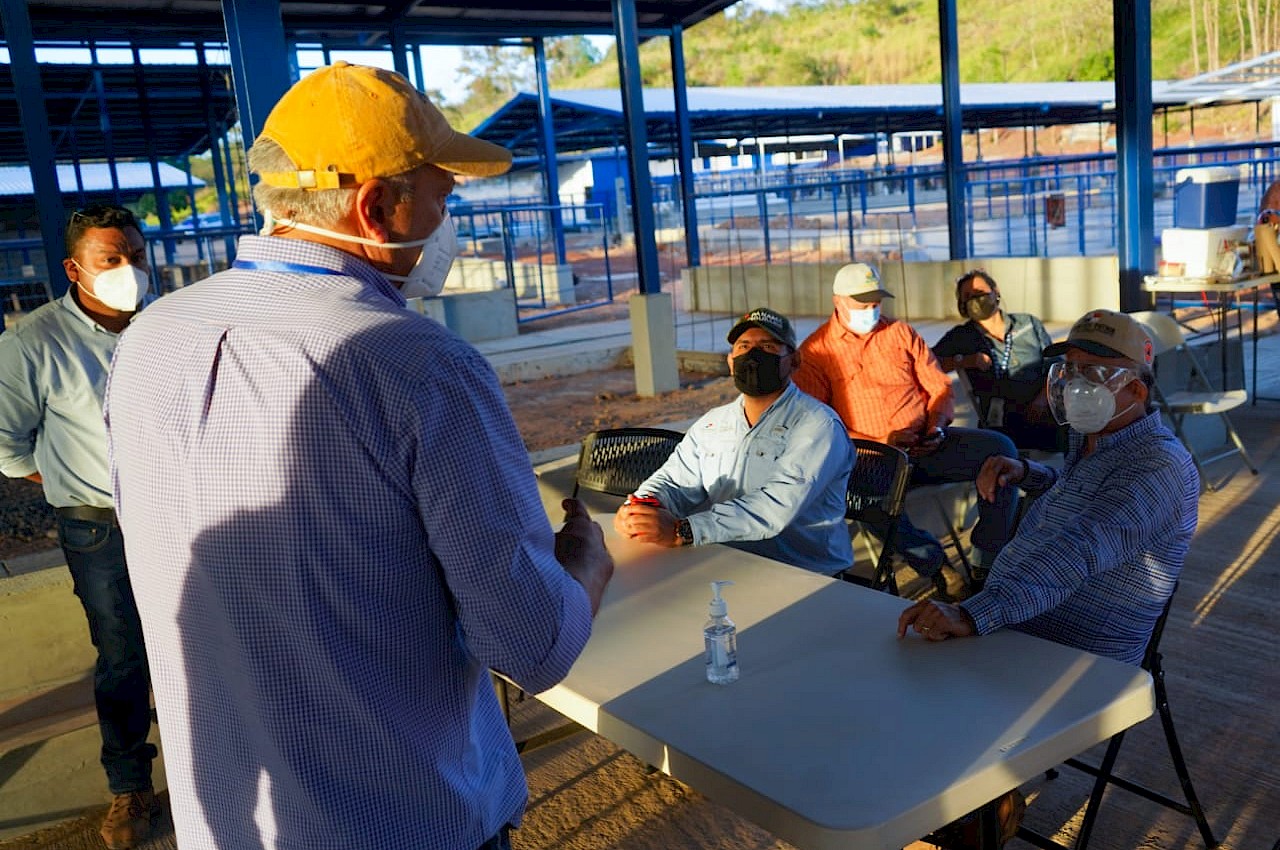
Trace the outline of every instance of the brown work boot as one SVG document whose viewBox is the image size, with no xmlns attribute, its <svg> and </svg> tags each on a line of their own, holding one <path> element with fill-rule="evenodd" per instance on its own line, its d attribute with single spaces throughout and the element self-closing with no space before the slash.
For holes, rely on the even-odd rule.
<svg viewBox="0 0 1280 850">
<path fill-rule="evenodd" d="M 160 806 L 153 791 L 149 789 L 115 795 L 100 831 L 101 836 L 109 850 L 128 850 L 149 837 L 154 823 L 160 812 Z"/>
</svg>

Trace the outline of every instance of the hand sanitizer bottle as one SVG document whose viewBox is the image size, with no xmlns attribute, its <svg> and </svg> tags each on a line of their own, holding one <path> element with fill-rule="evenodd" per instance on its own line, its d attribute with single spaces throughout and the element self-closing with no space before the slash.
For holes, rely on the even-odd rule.
<svg viewBox="0 0 1280 850">
<path fill-rule="evenodd" d="M 721 588 L 735 582 L 726 581 L 712 581 L 713 595 L 709 608 L 710 618 L 704 626 L 705 658 L 707 680 L 713 683 L 722 685 L 732 683 L 740 677 L 736 654 L 736 626 L 727 615 L 727 606 L 721 595 Z"/>
</svg>

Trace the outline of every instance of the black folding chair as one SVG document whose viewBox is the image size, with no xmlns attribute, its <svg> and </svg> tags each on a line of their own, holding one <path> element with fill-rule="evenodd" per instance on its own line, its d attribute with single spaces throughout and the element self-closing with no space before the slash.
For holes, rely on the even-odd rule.
<svg viewBox="0 0 1280 850">
<path fill-rule="evenodd" d="M 1074 758 L 1067 759 L 1064 764 L 1095 777 L 1095 781 L 1074 846 L 1075 850 L 1083 850 L 1087 847 L 1104 793 L 1110 784 L 1193 818 L 1208 850 L 1218 846 L 1194 788 L 1177 736 L 1168 700 L 1161 654 L 1158 649 L 1173 598 L 1172 593 L 1155 625 L 1141 666 L 1152 674 L 1157 708 L 1163 727 L 1170 755 L 1186 802 L 1181 802 L 1129 780 L 1114 775 L 1112 771 L 1125 735 L 1123 731 L 1111 738 L 1100 765 L 1094 766 Z M 1019 838 L 1045 850 L 1066 850 L 1063 845 L 1025 827 L 1020 827 L 1017 834 Z M 1057 770 L 1046 772 L 1046 778 L 1056 778 Z"/>
<path fill-rule="evenodd" d="M 898 595 L 899 591 L 890 562 L 899 519 L 903 509 L 910 471 L 910 462 L 906 453 L 895 447 L 869 440 L 852 439 L 857 457 L 846 489 L 846 518 L 860 523 L 865 541 L 874 563 L 873 575 L 869 583 L 852 572 L 852 566 L 837 575 L 845 580 Z M 874 538 L 861 524 L 866 522 L 887 523 L 887 530 L 877 554 L 872 543 Z"/>
<path fill-rule="evenodd" d="M 622 428 L 590 432 L 582 441 L 572 496 L 576 497 L 580 488 L 618 496 L 629 495 L 663 465 L 683 437 L 681 432 L 656 428 Z"/>
</svg>

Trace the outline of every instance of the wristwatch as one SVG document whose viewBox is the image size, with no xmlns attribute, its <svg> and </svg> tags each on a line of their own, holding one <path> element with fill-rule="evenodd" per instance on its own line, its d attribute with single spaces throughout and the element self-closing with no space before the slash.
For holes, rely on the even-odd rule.
<svg viewBox="0 0 1280 850">
<path fill-rule="evenodd" d="M 681 546 L 692 545 L 694 541 L 693 534 L 690 523 L 688 519 L 680 519 L 676 521 L 675 533 L 676 543 Z"/>
</svg>

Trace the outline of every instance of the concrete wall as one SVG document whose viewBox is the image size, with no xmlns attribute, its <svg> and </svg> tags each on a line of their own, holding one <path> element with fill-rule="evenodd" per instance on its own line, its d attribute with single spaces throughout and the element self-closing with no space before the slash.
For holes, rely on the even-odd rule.
<svg viewBox="0 0 1280 850">
<path fill-rule="evenodd" d="M 972 268 L 985 268 L 998 282 L 1006 309 L 1032 313 L 1049 322 L 1072 322 L 1087 311 L 1096 308 L 1119 309 L 1118 260 L 1113 256 L 1094 257 L 1016 258 L 973 259 L 960 261 L 887 263 L 881 268 L 883 285 L 897 297 L 886 303 L 886 313 L 917 319 L 957 319 L 954 297 L 954 280 L 960 273 Z M 819 264 L 791 264 L 767 266 L 705 266 L 681 272 L 687 292 L 691 294 L 693 310 L 727 313 L 739 312 L 749 306 L 766 305 L 792 316 L 822 316 L 831 312 L 830 284 L 843 261 Z"/>
<path fill-rule="evenodd" d="M 517 298 L 523 300 L 541 300 L 544 294 L 549 305 L 576 304 L 572 265 L 538 264 L 517 262 L 513 265 L 514 279 L 513 285 Z M 446 290 L 470 291 L 499 289 L 508 286 L 506 265 L 503 261 L 468 257 L 460 257 L 455 262 L 446 282 Z"/>
<path fill-rule="evenodd" d="M 444 292 L 439 298 L 425 299 L 421 298 L 409 299 L 408 303 L 411 308 L 445 325 L 465 340 L 472 343 L 495 339 L 514 337 L 518 334 L 517 312 L 513 291 L 509 289 L 492 289 L 488 290 Z"/>
<path fill-rule="evenodd" d="M 0 633 L 11 637 L 7 642 L 4 663 L 0 665 L 0 702 L 40 691 L 83 675 L 94 667 L 96 653 L 91 642 L 84 613 L 73 591 L 71 577 L 64 565 L 24 575 L 0 579 Z"/>
</svg>

